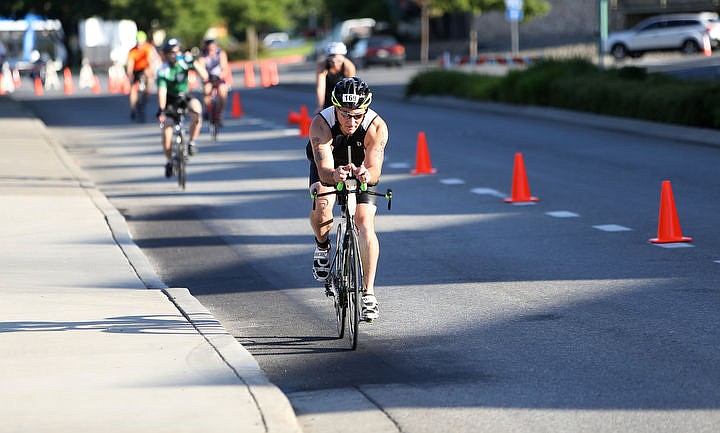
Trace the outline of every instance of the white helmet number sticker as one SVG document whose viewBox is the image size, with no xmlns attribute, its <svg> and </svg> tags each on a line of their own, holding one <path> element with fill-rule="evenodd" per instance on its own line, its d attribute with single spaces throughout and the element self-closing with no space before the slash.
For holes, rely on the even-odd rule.
<svg viewBox="0 0 720 433">
<path fill-rule="evenodd" d="M 359 100 L 359 96 L 355 94 L 343 94 L 342 97 L 342 102 L 347 103 L 357 103 Z"/>
</svg>

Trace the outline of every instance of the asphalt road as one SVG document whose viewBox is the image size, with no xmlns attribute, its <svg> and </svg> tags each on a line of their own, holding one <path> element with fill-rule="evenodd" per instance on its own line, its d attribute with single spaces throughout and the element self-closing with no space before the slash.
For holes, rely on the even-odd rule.
<svg viewBox="0 0 720 433">
<path fill-rule="evenodd" d="M 359 351 L 346 351 L 346 342 L 335 339 L 331 304 L 311 276 L 312 237 L 308 224 L 307 163 L 304 159 L 305 141 L 286 120 L 289 111 L 314 102 L 306 71 L 287 72 L 278 88 L 241 90 L 243 117 L 228 120 L 216 144 L 204 132 L 199 153 L 191 162 L 186 193 L 164 178 L 156 124 L 130 124 L 123 96 L 27 97 L 27 101 L 127 219 L 134 238 L 168 286 L 187 287 L 254 355 L 269 378 L 290 396 L 307 432 L 363 430 L 417 432 L 456 431 L 586 431 L 605 432 L 716 431 L 720 425 L 720 321 L 720 231 L 716 216 L 720 210 L 719 148 L 675 139 L 612 130 L 609 119 L 593 126 L 526 115 L 526 109 L 498 114 L 466 103 L 454 108 L 401 100 L 400 72 L 380 69 L 363 74 L 375 89 L 374 108 L 388 121 L 390 136 L 382 185 L 394 188 L 393 211 L 381 207 L 376 218 L 382 253 L 377 282 L 382 318 L 362 328 Z M 657 233 L 661 181 L 671 180 L 683 232 L 695 242 L 666 249 L 646 242 Z M 515 152 L 522 152 L 532 193 L 541 199 L 536 205 L 508 205 Z M 413 176 L 419 131 L 425 131 L 436 175 Z"/>
</svg>

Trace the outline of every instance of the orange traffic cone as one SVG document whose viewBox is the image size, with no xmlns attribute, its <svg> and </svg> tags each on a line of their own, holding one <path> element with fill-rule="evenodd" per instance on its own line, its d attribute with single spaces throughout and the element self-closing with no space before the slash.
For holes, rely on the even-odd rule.
<svg viewBox="0 0 720 433">
<path fill-rule="evenodd" d="M 270 83 L 273 87 L 274 86 L 278 85 L 280 81 L 279 79 L 279 75 L 277 67 L 277 63 L 273 62 L 271 62 L 269 68 L 270 79 Z"/>
<path fill-rule="evenodd" d="M 423 174 L 436 174 L 436 169 L 432 168 L 426 137 L 425 133 L 421 131 L 418 133 L 416 157 L 416 165 L 414 170 L 412 170 L 410 174 L 414 175 Z"/>
<path fill-rule="evenodd" d="M 703 37 L 703 52 L 705 56 L 712 56 L 712 48 L 710 39 L 708 34 L 704 34 Z"/>
<path fill-rule="evenodd" d="M 72 77 L 72 73 L 68 67 L 65 67 L 63 71 L 64 81 L 64 93 L 67 95 L 72 95 L 74 91 L 74 86 Z"/>
<path fill-rule="evenodd" d="M 270 74 L 269 66 L 267 62 L 262 62 L 260 66 L 261 72 L 261 83 L 262 87 L 266 88 L 271 86 L 272 84 Z"/>
<path fill-rule="evenodd" d="M 310 125 L 312 121 L 312 119 L 308 116 L 307 111 L 303 112 L 305 113 L 301 112 L 299 122 L 299 128 L 300 130 L 299 135 L 302 137 L 309 137 L 309 133 Z"/>
<path fill-rule="evenodd" d="M 35 77 L 34 82 L 34 89 L 36 96 L 41 96 L 44 94 L 44 90 L 41 78 L 39 77 Z"/>
<path fill-rule="evenodd" d="M 250 62 L 246 62 L 244 66 L 244 79 L 245 87 L 255 87 L 256 85 L 255 75 L 254 68 L 253 64 Z"/>
<path fill-rule="evenodd" d="M 92 92 L 93 94 L 97 94 L 101 93 L 101 87 L 99 79 L 97 75 L 93 75 L 93 81 Z"/>
<path fill-rule="evenodd" d="M 300 108 L 300 116 L 303 117 L 309 117 L 308 109 L 306 105 L 301 105 Z"/>
<path fill-rule="evenodd" d="M 233 99 L 231 115 L 234 118 L 238 118 L 242 116 L 243 114 L 240 99 L 239 92 L 234 90 L 233 95 Z"/>
<path fill-rule="evenodd" d="M 300 114 L 291 110 L 288 115 L 288 123 L 291 124 L 299 124 L 301 118 Z"/>
<path fill-rule="evenodd" d="M 664 243 L 691 242 L 692 238 L 683 236 L 681 230 L 673 195 L 670 181 L 663 181 L 662 184 L 657 238 L 648 239 L 651 243 Z"/>
<path fill-rule="evenodd" d="M 504 201 L 508 203 L 523 202 L 536 202 L 540 199 L 531 196 L 524 163 L 523 158 L 521 153 L 515 153 L 512 189 L 510 198 L 506 198 Z"/>
</svg>

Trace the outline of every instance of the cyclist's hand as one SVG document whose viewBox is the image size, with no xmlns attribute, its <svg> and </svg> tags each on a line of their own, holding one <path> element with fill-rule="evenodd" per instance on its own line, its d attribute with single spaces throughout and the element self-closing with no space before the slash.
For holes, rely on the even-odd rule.
<svg viewBox="0 0 720 433">
<path fill-rule="evenodd" d="M 158 109 L 158 111 L 156 113 L 156 117 L 161 124 L 166 120 L 166 115 L 164 111 L 160 109 Z"/>
<path fill-rule="evenodd" d="M 343 166 L 336 168 L 333 172 L 333 181 L 336 183 L 344 182 L 347 178 L 350 172 L 351 172 L 351 169 L 350 165 L 346 165 L 348 166 Z"/>
<path fill-rule="evenodd" d="M 366 167 L 362 164 L 358 167 L 352 165 L 352 170 L 355 177 L 357 179 L 362 183 L 366 184 L 370 182 L 371 177 L 369 172 Z"/>
</svg>

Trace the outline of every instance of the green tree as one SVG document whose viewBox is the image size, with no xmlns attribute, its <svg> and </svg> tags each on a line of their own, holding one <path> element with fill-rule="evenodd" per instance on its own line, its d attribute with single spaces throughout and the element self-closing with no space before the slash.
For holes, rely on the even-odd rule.
<svg viewBox="0 0 720 433">
<path fill-rule="evenodd" d="M 227 21 L 227 25 L 231 32 L 236 34 L 245 33 L 248 46 L 248 52 L 251 60 L 257 60 L 258 44 L 258 32 L 276 29 L 288 29 L 291 24 L 288 12 L 295 3 L 295 0 L 219 0 L 219 10 L 221 14 Z"/>
</svg>

